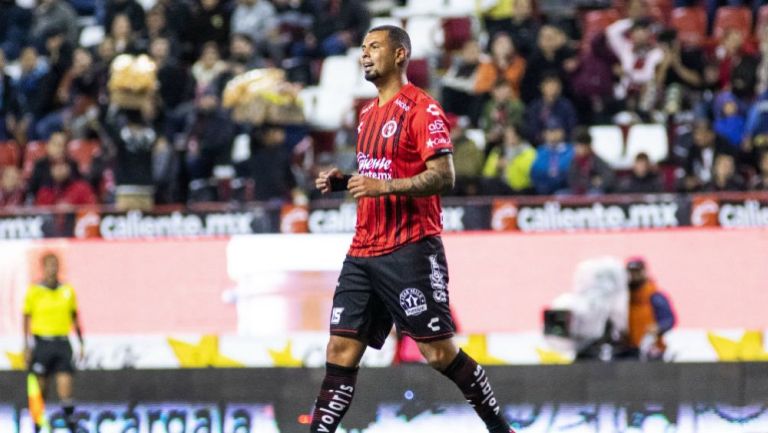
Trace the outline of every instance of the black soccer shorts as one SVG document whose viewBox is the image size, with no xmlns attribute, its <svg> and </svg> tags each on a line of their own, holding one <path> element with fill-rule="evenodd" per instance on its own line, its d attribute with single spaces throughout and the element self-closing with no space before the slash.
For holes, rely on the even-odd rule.
<svg viewBox="0 0 768 433">
<path fill-rule="evenodd" d="M 30 367 L 30 371 L 38 375 L 45 376 L 59 372 L 64 372 L 73 373 L 75 370 L 72 347 L 67 337 L 57 337 L 53 338 L 35 337 L 35 346 L 32 352 L 32 358 Z"/>
<path fill-rule="evenodd" d="M 381 348 L 394 323 L 400 332 L 411 337 L 418 342 L 429 342 L 453 337 L 455 329 L 449 305 L 447 264 L 441 238 L 429 237 L 421 241 L 407 245 L 387 255 L 372 257 L 347 257 L 344 262 L 334 296 L 330 320 L 330 331 L 332 335 L 355 338 L 376 349 Z"/>
</svg>

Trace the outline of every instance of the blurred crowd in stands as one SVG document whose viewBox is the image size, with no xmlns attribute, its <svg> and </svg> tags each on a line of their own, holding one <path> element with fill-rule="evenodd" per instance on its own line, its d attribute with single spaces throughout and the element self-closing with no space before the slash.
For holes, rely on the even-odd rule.
<svg viewBox="0 0 768 433">
<path fill-rule="evenodd" d="M 0 207 L 37 205 L 113 203 L 121 187 L 146 188 L 157 204 L 220 201 L 304 201 L 318 197 L 310 185 L 316 171 L 331 164 L 353 171 L 356 123 L 354 110 L 337 130 L 323 130 L 309 121 L 291 125 L 237 123 L 221 105 L 223 88 L 232 77 L 254 68 L 281 67 L 289 80 L 302 86 L 317 85 L 325 57 L 353 54 L 372 23 L 422 0 L 147 0 L 0 0 Z M 675 0 L 483 0 L 474 14 L 439 18 L 440 52 L 415 61 L 411 80 L 438 96 L 451 121 L 458 181 L 455 195 L 549 195 L 768 190 L 768 8 L 759 1 Z M 108 86 L 111 60 L 125 54 L 147 53 L 157 65 L 159 87 L 156 98 L 141 109 L 122 110 L 111 101 Z"/>
</svg>

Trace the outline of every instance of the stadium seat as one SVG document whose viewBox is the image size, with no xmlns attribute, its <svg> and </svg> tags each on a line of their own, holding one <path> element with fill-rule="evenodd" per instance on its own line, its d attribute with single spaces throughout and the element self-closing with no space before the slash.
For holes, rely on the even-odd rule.
<svg viewBox="0 0 768 433">
<path fill-rule="evenodd" d="M 621 18 L 619 12 L 615 9 L 603 9 L 590 11 L 584 14 L 582 26 L 582 47 L 588 47 L 593 38 L 605 30 L 608 26 Z"/>
<path fill-rule="evenodd" d="M 439 53 L 439 48 L 443 43 L 444 36 L 442 30 L 440 18 L 432 17 L 420 16 L 411 18 L 407 21 L 405 29 L 410 35 L 412 46 L 412 52 L 411 54 L 413 58 L 427 58 Z"/>
<path fill-rule="evenodd" d="M 309 125 L 320 130 L 333 130 L 341 128 L 345 117 L 352 111 L 354 99 L 352 95 L 347 91 L 340 92 L 333 89 L 327 89 L 323 87 L 310 87 L 302 90 L 299 95 L 303 105 L 304 114 Z"/>
<path fill-rule="evenodd" d="M 443 46 L 445 50 L 450 51 L 461 49 L 465 43 L 465 42 L 473 38 L 472 23 L 470 17 L 463 17 L 459 18 L 447 18 L 442 21 L 442 27 L 444 35 L 444 42 Z"/>
<path fill-rule="evenodd" d="M 713 36 L 716 40 L 720 40 L 728 30 L 735 29 L 741 29 L 745 31 L 745 34 L 751 34 L 752 24 L 752 14 L 750 8 L 743 6 L 721 6 L 717 11 L 713 28 Z"/>
<path fill-rule="evenodd" d="M 434 16 L 440 13 L 445 8 L 446 4 L 445 0 L 408 0 L 407 4 L 403 7 L 397 7 L 392 10 L 392 15 L 401 18 L 408 18 L 420 16 Z"/>
<path fill-rule="evenodd" d="M 105 31 L 103 26 L 99 25 L 92 25 L 82 28 L 79 38 L 79 42 L 80 46 L 88 48 L 89 47 L 93 47 L 98 45 L 104 40 L 105 36 Z"/>
<path fill-rule="evenodd" d="M 627 138 L 626 156 L 630 162 L 634 160 L 635 156 L 641 152 L 645 152 L 653 163 L 658 163 L 666 159 L 669 151 L 667 130 L 665 126 L 660 124 L 637 124 L 632 126 L 629 130 Z"/>
<path fill-rule="evenodd" d="M 100 154 L 101 150 L 100 142 L 96 140 L 89 140 L 77 139 L 69 142 L 67 146 L 67 152 L 70 158 L 72 158 L 78 164 L 78 168 L 81 173 L 86 173 L 90 172 L 91 165 L 94 158 L 95 157 Z"/>
<path fill-rule="evenodd" d="M 372 28 L 381 26 L 386 25 L 393 25 L 399 27 L 404 27 L 401 19 L 393 17 L 374 17 L 371 21 L 370 27 Z"/>
<path fill-rule="evenodd" d="M 0 142 L 0 167 L 11 166 L 18 166 L 20 161 L 20 154 L 18 145 L 13 141 L 6 141 L 4 142 Z"/>
<path fill-rule="evenodd" d="M 33 141 L 26 144 L 24 151 L 23 167 L 22 168 L 24 177 L 29 178 L 32 174 L 36 162 L 40 159 L 46 156 L 45 141 Z"/>
<path fill-rule="evenodd" d="M 481 129 L 467 129 L 465 132 L 466 136 L 475 143 L 479 150 L 485 150 L 486 144 L 486 139 L 485 132 Z"/>
<path fill-rule="evenodd" d="M 589 128 L 589 131 L 592 138 L 592 148 L 594 152 L 614 169 L 625 169 L 629 167 L 628 161 L 624 151 L 624 138 L 620 127 L 613 125 L 597 125 Z"/>
<path fill-rule="evenodd" d="M 349 93 L 350 83 L 354 83 L 359 75 L 362 73 L 357 56 L 359 50 L 358 48 L 356 56 L 348 55 L 329 56 L 323 61 L 320 74 L 319 87 L 329 90 L 333 90 L 346 93 Z"/>
<path fill-rule="evenodd" d="M 678 38 L 683 45 L 697 47 L 702 45 L 706 42 L 707 36 L 707 15 L 705 10 L 700 7 L 681 7 L 673 9 L 670 22 L 671 27 L 675 29 L 678 34 Z"/>
<path fill-rule="evenodd" d="M 411 59 L 408 65 L 407 77 L 411 83 L 420 88 L 427 89 L 430 87 L 430 73 L 429 62 L 425 59 Z"/>
</svg>

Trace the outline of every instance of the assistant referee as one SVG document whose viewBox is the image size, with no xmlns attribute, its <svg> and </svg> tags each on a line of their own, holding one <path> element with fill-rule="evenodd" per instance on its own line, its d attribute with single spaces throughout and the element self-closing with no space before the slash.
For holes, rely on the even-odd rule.
<svg viewBox="0 0 768 433">
<path fill-rule="evenodd" d="M 58 395 L 68 428 L 74 433 L 76 429 L 76 422 L 74 418 L 73 387 L 73 374 L 75 370 L 72 347 L 69 340 L 69 335 L 74 328 L 79 340 L 79 356 L 82 360 L 84 352 L 84 345 L 81 327 L 79 321 L 75 291 L 71 285 L 63 283 L 59 280 L 59 258 L 53 253 L 46 253 L 41 260 L 43 271 L 42 283 L 30 285 L 26 294 L 23 307 L 24 353 L 29 371 L 37 376 L 44 397 L 50 377 L 54 378 Z"/>
</svg>

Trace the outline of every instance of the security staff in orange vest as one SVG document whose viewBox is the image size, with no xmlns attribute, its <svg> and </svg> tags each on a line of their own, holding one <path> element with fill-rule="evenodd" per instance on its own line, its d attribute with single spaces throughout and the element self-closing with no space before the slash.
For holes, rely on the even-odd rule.
<svg viewBox="0 0 768 433">
<path fill-rule="evenodd" d="M 643 360 L 662 360 L 666 346 L 663 339 L 663 335 L 675 326 L 676 320 L 675 314 L 667 297 L 659 291 L 655 282 L 647 276 L 646 262 L 641 258 L 633 258 L 628 261 L 626 266 L 629 277 L 630 304 L 629 309 L 629 325 L 627 339 L 628 352 L 626 357 L 636 357 Z"/>
</svg>

